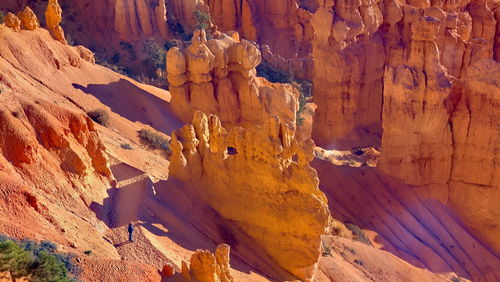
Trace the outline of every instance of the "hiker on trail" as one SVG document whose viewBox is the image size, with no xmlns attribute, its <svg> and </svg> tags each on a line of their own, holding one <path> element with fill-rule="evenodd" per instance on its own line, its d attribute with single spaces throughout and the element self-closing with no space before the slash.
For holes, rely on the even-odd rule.
<svg viewBox="0 0 500 282">
<path fill-rule="evenodd" d="M 132 242 L 133 242 L 133 237 L 134 227 L 132 222 L 130 222 L 128 226 L 129 237 L 129 241 Z"/>
</svg>

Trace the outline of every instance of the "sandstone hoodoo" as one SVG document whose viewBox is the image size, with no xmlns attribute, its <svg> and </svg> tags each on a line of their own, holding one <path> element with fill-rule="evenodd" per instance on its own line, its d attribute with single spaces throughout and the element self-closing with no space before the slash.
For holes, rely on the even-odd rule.
<svg viewBox="0 0 500 282">
<path fill-rule="evenodd" d="M 320 237 L 327 227 L 329 215 L 326 198 L 318 188 L 318 179 L 315 171 L 308 165 L 313 158 L 313 142 L 309 141 L 299 145 L 293 138 L 293 133 L 276 117 L 270 117 L 266 123 L 245 128 L 237 127 L 227 130 L 221 126 L 220 120 L 214 114 L 208 117 L 198 110 L 194 115 L 192 123 L 173 133 L 171 145 L 172 153 L 169 170 L 171 177 L 184 181 L 186 189 L 193 189 L 223 217 L 231 221 L 254 239 L 279 265 L 299 278 L 304 280 L 313 279 L 320 251 Z"/>
<path fill-rule="evenodd" d="M 239 40 L 239 35 L 235 32 L 231 33 L 232 37 L 223 33 L 218 33 L 219 36 L 207 41 L 207 36 L 204 30 L 196 30 L 189 46 L 184 50 L 174 47 L 167 54 L 167 72 L 172 98 L 172 106 L 177 115 L 185 122 L 189 122 L 196 110 L 219 116 L 225 126 L 260 124 L 267 121 L 270 116 L 278 116 L 284 124 L 291 128 L 295 128 L 296 113 L 298 109 L 298 91 L 290 85 L 274 84 L 256 76 L 255 67 L 261 63 L 261 53 L 255 43 L 247 40 Z"/>
<path fill-rule="evenodd" d="M 60 24 L 62 21 L 62 10 L 57 0 L 50 0 L 45 11 L 45 19 L 47 27 L 51 34 L 54 39 L 59 41 L 63 43 L 67 43 L 64 34 L 64 32 Z"/>
<path fill-rule="evenodd" d="M 1 0 L 0 5 L 0 281 L 195 281 L 200 282 L 323 281 L 500 281 L 500 167 L 499 153 L 500 120 L 500 1 L 494 0 L 433 1 L 419 0 L 250 0 L 232 1 L 210 0 Z"/>
</svg>

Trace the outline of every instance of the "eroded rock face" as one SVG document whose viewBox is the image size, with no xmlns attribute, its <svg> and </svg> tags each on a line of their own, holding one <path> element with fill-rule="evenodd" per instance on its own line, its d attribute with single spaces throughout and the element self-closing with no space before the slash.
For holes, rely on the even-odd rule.
<svg viewBox="0 0 500 282">
<path fill-rule="evenodd" d="M 28 7 L 25 7 L 25 9 L 17 14 L 18 17 L 21 21 L 21 28 L 23 29 L 32 30 L 36 29 L 40 27 L 40 24 L 37 17 L 33 11 Z"/>
<path fill-rule="evenodd" d="M 21 102 L 22 111 L 9 111 L 3 108 L 0 115 L 2 131 L 0 145 L 1 151 L 6 159 L 16 166 L 27 164 L 39 163 L 47 150 L 57 156 L 61 162 L 60 166 L 63 171 L 74 174 L 80 177 L 85 177 L 95 172 L 106 177 L 111 177 L 111 173 L 103 144 L 101 142 L 90 118 L 71 112 L 50 103 L 40 103 L 36 104 Z M 29 124 L 29 128 L 23 125 L 25 118 Z"/>
<path fill-rule="evenodd" d="M 398 57 L 392 49 L 400 49 L 408 58 L 414 34 L 413 24 L 418 24 L 422 17 L 433 17 L 436 21 L 436 30 L 432 36 L 439 52 L 437 56 L 440 63 L 452 77 L 459 78 L 464 70 L 470 63 L 469 57 L 471 49 L 482 49 L 484 55 L 491 58 L 494 47 L 496 23 L 494 15 L 499 6 L 492 1 L 437 2 L 415 1 L 399 2 L 394 0 L 359 2 L 346 2 L 329 0 L 321 4 L 312 21 L 315 32 L 313 53 L 315 61 L 314 68 L 314 94 L 318 109 L 316 113 L 313 135 L 318 145 L 335 147 L 339 149 L 355 146 L 380 145 L 381 129 L 381 112 L 384 83 L 384 68 L 389 65 L 399 63 L 394 61 Z"/>
<path fill-rule="evenodd" d="M 384 80 L 384 104 L 382 117 L 384 133 L 382 139 L 382 153 L 379 167 L 383 170 L 400 179 L 404 179 L 406 183 L 417 185 L 426 185 L 442 183 L 446 183 L 450 176 L 452 148 L 452 138 L 451 129 L 448 123 L 449 115 L 444 103 L 451 91 L 452 81 L 446 70 L 439 61 L 439 53 L 435 40 L 439 27 L 439 20 L 432 17 L 422 17 L 418 22 L 414 22 L 412 26 L 412 37 L 408 54 L 404 54 L 402 49 L 392 49 L 390 65 L 386 69 Z M 392 170 L 399 165 L 399 171 Z"/>
<path fill-rule="evenodd" d="M 21 22 L 19 18 L 15 15 L 9 12 L 4 19 L 6 26 L 14 30 L 15 31 L 20 31 L 21 27 Z"/>
<path fill-rule="evenodd" d="M 266 122 L 269 116 L 275 115 L 291 128 L 295 128 L 295 117 L 298 106 L 298 91 L 289 85 L 277 84 L 270 83 L 256 76 L 255 68 L 261 61 L 261 54 L 256 45 L 248 40 L 240 40 L 236 33 L 232 33 L 233 38 L 225 34 L 219 34 L 219 37 L 207 41 L 205 32 L 197 30 L 193 37 L 191 45 L 184 50 L 172 47 L 167 54 L 167 68 L 169 87 L 172 97 L 172 108 L 184 122 L 189 122 L 196 110 L 218 115 L 223 123 L 230 126 L 258 124 Z"/>
<path fill-rule="evenodd" d="M 183 276 L 189 279 L 185 280 L 192 281 L 221 282 L 232 282 L 234 280 L 230 272 L 229 258 L 230 248 L 227 244 L 221 244 L 216 249 L 215 254 L 207 250 L 197 250 L 191 257 L 189 270 L 184 262 L 183 265 Z M 185 270 L 188 273 L 184 273 Z"/>
<path fill-rule="evenodd" d="M 312 66 L 312 59 L 310 55 L 312 48 L 311 41 L 314 35 L 314 31 L 311 24 L 311 19 L 316 7 L 315 3 L 310 5 L 301 0 L 300 7 L 295 0 L 271 1 L 234 1 L 209 0 L 205 3 L 210 7 L 210 14 L 215 24 L 224 32 L 235 30 L 239 31 L 243 38 L 268 45 L 270 50 L 266 55 L 266 60 L 273 65 L 294 73 L 297 77 L 311 79 L 312 72 L 308 72 L 308 67 Z"/>
<path fill-rule="evenodd" d="M 297 277 L 304 280 L 313 278 L 319 254 L 320 236 L 327 226 L 329 215 L 326 198 L 318 188 L 318 180 L 315 170 L 308 165 L 313 158 L 313 142 L 309 141 L 298 144 L 293 137 L 293 132 L 276 117 L 268 118 L 267 122 L 245 128 L 235 127 L 227 131 L 215 115 L 207 116 L 198 110 L 194 115 L 192 123 L 175 132 L 172 136 L 171 147 L 173 151 L 169 170 L 171 176 L 184 182 L 187 189 L 193 189 L 199 195 L 224 218 L 229 220 L 251 237 L 282 267 Z"/>
<path fill-rule="evenodd" d="M 322 1 L 312 20 L 315 36 L 313 43 L 314 67 L 314 100 L 318 107 L 314 120 L 313 137 L 317 145 L 342 150 L 367 146 L 382 147 L 378 167 L 385 173 L 409 184 L 425 188 L 433 198 L 449 204 L 453 209 L 475 233 L 498 252 L 498 239 L 493 238 L 498 226 L 493 218 L 499 214 L 494 208 L 480 208 L 479 199 L 498 199 L 499 183 L 494 175 L 497 169 L 498 157 L 492 150 L 498 142 L 498 126 L 488 126 L 499 122 L 493 119 L 499 94 L 498 81 L 497 44 L 499 29 L 499 4 L 494 1 L 472 0 L 459 2 L 397 1 L 392 0 L 355 2 Z M 481 172 L 473 173 L 480 168 Z"/>
<path fill-rule="evenodd" d="M 67 42 L 64 35 L 64 31 L 60 25 L 62 18 L 62 10 L 57 0 L 49 0 L 47 7 L 45 11 L 45 17 L 47 28 L 50 32 L 53 38 L 67 45 Z"/>
<path fill-rule="evenodd" d="M 153 36 L 156 32 L 167 38 L 169 33 L 167 23 L 167 10 L 165 0 L 154 1 L 140 0 L 133 1 L 119 0 L 114 5 L 114 29 L 118 32 L 120 39 L 129 40 L 142 37 L 143 36 Z"/>
<path fill-rule="evenodd" d="M 455 94 L 461 97 L 451 117 L 450 125 L 452 129 L 453 148 L 451 173 L 449 181 L 449 201 L 452 207 L 457 210 L 467 226 L 473 230 L 482 239 L 491 244 L 496 251 L 500 251 L 500 241 L 498 237 L 500 226 L 498 219 L 500 215 L 500 209 L 497 203 L 500 198 L 500 171 L 499 162 L 500 156 L 498 152 L 500 131 L 500 88 L 498 87 L 500 78 L 500 63 L 484 59 L 474 63 L 467 69 L 461 82 Z"/>
<path fill-rule="evenodd" d="M 385 52 L 382 40 L 376 32 L 382 23 L 382 15 L 375 1 L 357 2 L 328 0 L 323 3 L 313 16 L 312 23 L 315 33 L 313 44 L 314 67 L 313 84 L 314 101 L 319 106 L 314 117 L 313 138 L 318 145 L 338 149 L 350 149 L 356 146 L 377 146 L 377 136 L 380 131 L 380 115 L 382 104 L 383 77 L 385 58 Z"/>
</svg>

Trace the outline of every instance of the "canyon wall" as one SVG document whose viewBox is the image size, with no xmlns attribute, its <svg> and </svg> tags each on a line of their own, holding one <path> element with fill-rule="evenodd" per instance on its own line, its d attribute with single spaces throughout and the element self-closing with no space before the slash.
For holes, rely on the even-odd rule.
<svg viewBox="0 0 500 282">
<path fill-rule="evenodd" d="M 499 199 L 498 154 L 493 148 L 498 147 L 498 101 L 500 93 L 498 86 L 499 73 L 498 56 L 498 3 L 493 1 L 410 1 L 387 1 L 359 3 L 324 0 L 312 20 L 316 35 L 313 42 L 314 66 L 314 100 L 318 107 L 314 121 L 313 138 L 318 145 L 340 149 L 348 149 L 359 146 L 381 146 L 381 155 L 378 166 L 383 172 L 406 183 L 427 189 L 432 197 L 447 203 L 477 236 L 499 252 L 498 234 L 500 226 L 494 218 L 499 215 L 498 209 L 488 203 L 490 199 Z"/>
</svg>

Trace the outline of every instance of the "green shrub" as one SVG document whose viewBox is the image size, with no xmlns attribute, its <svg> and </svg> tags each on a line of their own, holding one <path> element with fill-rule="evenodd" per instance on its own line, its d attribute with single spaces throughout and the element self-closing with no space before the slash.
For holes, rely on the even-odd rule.
<svg viewBox="0 0 500 282">
<path fill-rule="evenodd" d="M 103 126 L 109 126 L 110 117 L 107 111 L 103 109 L 99 109 L 88 112 L 87 114 L 93 121 Z"/>
<path fill-rule="evenodd" d="M 69 273 L 76 277 L 79 273 L 79 269 L 71 262 L 72 255 L 61 254 L 56 252 L 57 247 L 53 242 L 43 241 L 39 243 L 25 239 L 20 242 L 0 234 L 0 272 L 6 271 L 10 272 L 11 276 L 15 279 L 23 277 L 29 277 L 29 281 L 55 281 L 59 282 L 74 281 L 69 277 Z"/>
<path fill-rule="evenodd" d="M 145 51 L 148 57 L 147 58 L 147 63 L 148 67 L 150 67 L 153 72 L 157 70 L 155 69 L 160 69 L 164 70 L 166 67 L 166 50 L 159 45 L 159 44 L 154 41 L 154 39 L 149 39 L 144 41 L 144 45 Z"/>
<path fill-rule="evenodd" d="M 71 281 L 68 276 L 68 272 L 64 264 L 58 261 L 56 257 L 42 250 L 39 255 L 37 261 L 36 259 L 30 267 L 30 281 L 52 281 L 56 282 Z"/>
<path fill-rule="evenodd" d="M 33 257 L 30 253 L 26 251 L 13 241 L 9 240 L 0 242 L 0 272 L 9 272 L 14 280 L 19 278 L 28 276 L 30 273 L 30 267 L 33 262 Z"/>
<path fill-rule="evenodd" d="M 173 32 L 174 34 L 181 35 L 185 33 L 185 30 L 183 26 L 174 18 L 169 18 L 167 23 L 168 23 L 169 30 Z"/>
<path fill-rule="evenodd" d="M 133 45 L 128 42 L 123 41 L 118 44 L 120 44 L 120 48 L 125 51 L 129 53 L 129 57 L 131 61 L 133 61 L 137 59 L 137 54 Z"/>
<path fill-rule="evenodd" d="M 128 150 L 133 150 L 132 146 L 129 144 L 123 143 L 119 146 L 122 148 Z"/>
<path fill-rule="evenodd" d="M 181 47 L 180 44 L 181 43 L 177 40 L 171 40 L 167 41 L 164 45 L 164 49 L 167 51 L 174 47 Z"/>
<path fill-rule="evenodd" d="M 147 144 L 152 148 L 161 150 L 167 153 L 168 155 L 171 152 L 169 147 L 169 143 L 167 139 L 161 135 L 152 131 L 148 129 L 141 129 L 138 133 L 139 137 Z"/>
<path fill-rule="evenodd" d="M 125 67 L 121 67 L 111 63 L 102 57 L 101 57 L 96 54 L 95 59 L 97 64 L 112 70 L 120 74 L 133 78 L 129 69 Z"/>
<path fill-rule="evenodd" d="M 263 62 L 255 69 L 257 70 L 257 74 L 259 77 L 263 77 L 267 79 L 269 81 L 275 83 L 292 83 L 294 80 L 293 74 L 280 69 L 276 68 L 269 64 L 265 62 Z"/>
<path fill-rule="evenodd" d="M 360 227 L 351 223 L 347 223 L 346 226 L 349 230 L 350 229 L 355 236 L 355 240 L 366 244 L 371 246 L 372 245 L 370 241 L 367 237 L 366 235 Z"/>
<path fill-rule="evenodd" d="M 309 81 L 305 80 L 300 82 L 297 81 L 298 85 L 298 89 L 300 93 L 299 100 L 299 108 L 296 114 L 296 122 L 298 126 L 302 126 L 305 119 L 301 116 L 306 109 L 306 105 L 309 101 L 312 95 L 312 85 Z"/>
<path fill-rule="evenodd" d="M 111 62 L 112 64 L 116 64 L 119 63 L 121 55 L 120 53 L 115 53 L 111 58 Z"/>
<path fill-rule="evenodd" d="M 4 22 L 5 14 L 5 12 L 1 10 L 0 11 L 0 24 Z"/>
<path fill-rule="evenodd" d="M 196 27 L 198 29 L 206 29 L 210 26 L 211 20 L 211 18 L 209 14 L 204 12 L 200 10 L 195 10 L 193 13 L 194 19 L 195 17 Z"/>
</svg>

